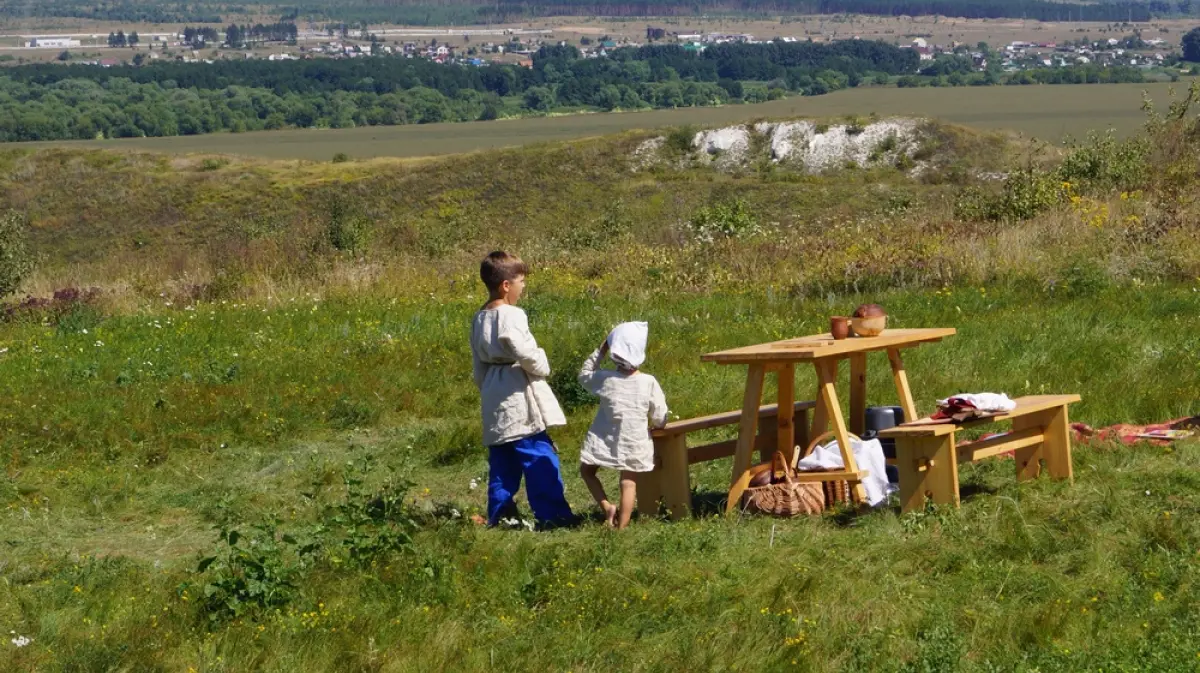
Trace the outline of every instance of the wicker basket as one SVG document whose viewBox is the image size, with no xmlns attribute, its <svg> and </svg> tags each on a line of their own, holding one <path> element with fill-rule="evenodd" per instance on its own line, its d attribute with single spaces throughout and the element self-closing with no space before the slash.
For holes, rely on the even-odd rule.
<svg viewBox="0 0 1200 673">
<path fill-rule="evenodd" d="M 824 504 L 827 509 L 842 503 L 855 504 L 856 500 L 853 495 L 853 491 L 847 481 L 843 479 L 818 482 L 821 487 L 824 499 Z M 835 437 L 835 432 L 827 431 L 812 440 L 803 452 L 797 451 L 795 457 L 796 462 L 813 452 L 816 447 Z M 805 473 L 816 473 L 838 471 L 842 470 L 832 469 L 818 469 L 804 470 Z M 861 439 L 851 433 L 847 433 L 849 438 Z"/>
<path fill-rule="evenodd" d="M 747 488 L 742 496 L 741 503 L 743 510 L 783 517 L 793 517 L 801 515 L 819 514 L 824 510 L 826 499 L 821 484 L 812 482 L 802 483 L 794 480 L 794 471 L 782 453 L 775 453 L 770 463 L 759 465 L 751 470 L 756 473 L 769 472 L 769 483 Z"/>
</svg>

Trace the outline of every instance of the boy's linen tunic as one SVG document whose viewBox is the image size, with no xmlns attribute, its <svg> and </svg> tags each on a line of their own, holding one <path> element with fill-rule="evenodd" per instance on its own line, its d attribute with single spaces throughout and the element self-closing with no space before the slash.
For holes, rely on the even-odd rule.
<svg viewBox="0 0 1200 673">
<path fill-rule="evenodd" d="M 534 435 L 552 426 L 566 425 L 566 419 L 545 377 L 549 376 L 550 368 L 545 352 L 537 344 L 529 329 L 526 315 L 521 309 L 510 305 L 502 305 L 493 309 L 485 309 L 478 312 L 473 321 L 471 339 L 474 381 L 480 391 L 482 404 L 483 440 L 485 446 L 494 446 Z"/>
<path fill-rule="evenodd" d="M 654 468 L 654 452 L 649 430 L 650 426 L 659 427 L 665 423 L 668 410 L 664 394 L 657 380 L 651 375 L 642 373 L 627 375 L 617 371 L 595 369 L 601 356 L 596 350 L 585 362 L 579 375 L 579 382 L 584 388 L 600 397 L 599 409 L 586 437 L 581 454 L 581 463 L 636 472 L 649 472 Z"/>
</svg>

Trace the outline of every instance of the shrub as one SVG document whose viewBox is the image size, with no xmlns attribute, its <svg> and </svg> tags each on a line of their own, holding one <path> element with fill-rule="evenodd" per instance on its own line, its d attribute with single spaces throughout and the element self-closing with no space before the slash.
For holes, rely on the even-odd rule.
<svg viewBox="0 0 1200 673">
<path fill-rule="evenodd" d="M 554 369 L 548 382 L 564 411 L 570 413 L 589 406 L 595 404 L 596 398 L 587 391 L 577 380 L 578 363 L 582 363 L 588 354 L 584 353 L 575 353 L 569 358 L 570 366 L 558 367 Z"/>
<path fill-rule="evenodd" d="M 335 250 L 354 253 L 360 252 L 366 248 L 370 233 L 370 223 L 365 216 L 351 211 L 339 201 L 335 201 L 331 206 L 325 230 L 325 236 L 327 241 Z"/>
<path fill-rule="evenodd" d="M 332 159 L 332 163 L 344 163 L 350 161 L 349 155 L 344 152 L 338 152 L 333 155 Z"/>
<path fill-rule="evenodd" d="M 954 203 L 955 216 L 960 219 L 978 221 L 1017 221 L 1026 220 L 1062 202 L 1064 195 L 1063 188 L 1056 175 L 1033 167 L 1011 172 L 1005 180 L 1003 188 L 998 192 L 988 192 L 975 188 L 964 189 Z"/>
<path fill-rule="evenodd" d="M 26 279 L 36 266 L 36 257 L 30 248 L 28 242 L 29 221 L 25 215 L 14 211 L 9 211 L 0 217 L 0 296 L 6 296 L 17 290 L 22 282 Z"/>
<path fill-rule="evenodd" d="M 238 617 L 253 611 L 266 610 L 286 605 L 298 589 L 297 578 L 302 569 L 311 562 L 319 546 L 315 543 L 300 544 L 292 535 L 278 532 L 279 521 L 274 519 L 269 522 L 243 528 L 224 526 L 219 527 L 219 540 L 222 545 L 217 553 L 198 562 L 197 573 L 208 573 L 200 603 L 209 620 L 215 622 Z M 186 593 L 191 586 L 186 583 L 180 587 L 180 594 Z"/>
<path fill-rule="evenodd" d="M 1149 149 L 1146 137 L 1140 136 L 1126 140 L 1118 140 L 1111 129 L 1105 134 L 1090 133 L 1087 144 L 1075 146 L 1063 161 L 1058 170 L 1061 181 L 1079 183 L 1098 189 L 1135 189 L 1144 186 L 1149 175 L 1148 157 Z"/>
<path fill-rule="evenodd" d="M 671 129 L 666 136 L 663 146 L 667 152 L 675 156 L 682 156 L 690 153 L 693 149 L 693 140 L 696 134 L 696 129 L 690 125 L 686 125 Z"/>
<path fill-rule="evenodd" d="M 760 233 L 761 229 L 758 218 L 751 212 L 744 199 L 735 198 L 718 202 L 702 207 L 694 214 L 689 223 L 695 239 L 703 243 L 711 243 L 718 239 L 729 238 L 742 238 Z"/>
<path fill-rule="evenodd" d="M 367 487 L 367 479 L 379 473 L 380 467 L 373 455 L 367 454 L 358 460 L 347 462 L 342 473 L 344 493 L 341 499 L 327 508 L 323 516 L 323 528 L 349 560 L 364 566 L 382 554 L 411 547 L 416 524 L 404 502 L 412 483 L 397 476 L 393 467 L 386 466 L 386 475 L 379 486 L 372 488 Z M 326 553 L 335 553 L 331 545 Z"/>
</svg>

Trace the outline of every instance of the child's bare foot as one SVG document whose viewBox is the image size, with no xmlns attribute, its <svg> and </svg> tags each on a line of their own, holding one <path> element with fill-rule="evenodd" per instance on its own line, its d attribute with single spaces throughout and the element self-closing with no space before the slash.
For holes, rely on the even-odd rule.
<svg viewBox="0 0 1200 673">
<path fill-rule="evenodd" d="M 602 506 L 606 519 L 606 525 L 609 527 L 614 527 L 618 511 L 616 506 L 610 503 L 606 503 Z"/>
</svg>

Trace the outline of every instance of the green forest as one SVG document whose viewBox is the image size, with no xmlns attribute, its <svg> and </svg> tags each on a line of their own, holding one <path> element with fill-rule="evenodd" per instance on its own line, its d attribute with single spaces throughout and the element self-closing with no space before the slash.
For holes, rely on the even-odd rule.
<svg viewBox="0 0 1200 673">
<path fill-rule="evenodd" d="M 606 58 L 584 58 L 574 46 L 544 47 L 534 55 L 532 68 L 495 63 L 480 67 L 387 56 L 299 61 L 224 60 L 209 64 L 169 63 L 105 68 L 87 65 L 38 64 L 9 68 L 0 79 L 0 142 L 166 136 L 314 127 L 329 128 L 486 120 L 509 116 L 542 114 L 558 110 L 666 108 L 759 102 L 791 95 L 818 95 L 859 85 L 940 86 L 1122 82 L 1142 82 L 1141 70 L 1087 66 L 1006 73 L 973 71 L 968 58 L 948 56 L 920 69 L 917 53 L 881 42 L 856 40 L 828 43 L 720 44 L 698 54 L 675 45 L 616 49 Z"/>
</svg>

